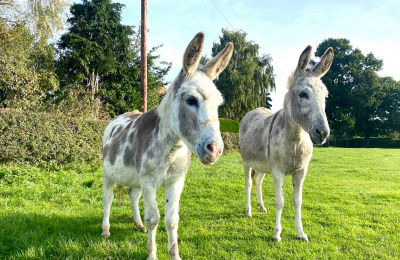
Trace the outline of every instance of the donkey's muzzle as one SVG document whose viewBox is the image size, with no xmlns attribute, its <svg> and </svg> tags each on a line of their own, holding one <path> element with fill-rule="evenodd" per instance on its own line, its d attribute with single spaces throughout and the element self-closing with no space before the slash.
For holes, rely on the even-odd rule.
<svg viewBox="0 0 400 260">
<path fill-rule="evenodd" d="M 202 163 L 206 165 L 212 165 L 221 155 L 223 151 L 223 143 L 217 142 L 209 142 L 211 143 L 206 143 L 202 149 L 200 149 L 204 152 L 198 154 L 200 155 L 199 158 Z"/>
<path fill-rule="evenodd" d="M 312 140 L 314 144 L 320 145 L 326 142 L 327 139 L 330 133 L 330 131 L 329 127 L 321 126 L 323 127 L 316 127 L 310 134 L 311 140 Z"/>
</svg>

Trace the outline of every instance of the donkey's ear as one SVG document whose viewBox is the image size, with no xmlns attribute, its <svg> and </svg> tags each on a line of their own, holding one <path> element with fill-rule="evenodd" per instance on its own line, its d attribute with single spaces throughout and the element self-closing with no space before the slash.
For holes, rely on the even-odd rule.
<svg viewBox="0 0 400 260">
<path fill-rule="evenodd" d="M 187 48 L 184 55 L 183 62 L 183 69 L 187 77 L 193 74 L 197 70 L 201 57 L 202 50 L 204 41 L 204 34 L 203 32 L 199 32 L 192 40 L 187 47 Z"/>
<path fill-rule="evenodd" d="M 330 46 L 325 52 L 321 59 L 315 66 L 313 69 L 313 72 L 320 78 L 326 74 L 330 68 L 331 65 L 333 60 L 334 55 L 332 46 L 331 48 Z"/>
<path fill-rule="evenodd" d="M 307 46 L 300 56 L 295 72 L 293 77 L 295 78 L 301 76 L 305 71 L 310 61 L 311 55 L 311 46 Z"/>
<path fill-rule="evenodd" d="M 234 46 L 232 42 L 228 42 L 225 48 L 215 57 L 206 64 L 204 69 L 207 76 L 212 80 L 214 80 L 227 66 L 232 56 L 233 50 L 234 50 Z"/>
</svg>

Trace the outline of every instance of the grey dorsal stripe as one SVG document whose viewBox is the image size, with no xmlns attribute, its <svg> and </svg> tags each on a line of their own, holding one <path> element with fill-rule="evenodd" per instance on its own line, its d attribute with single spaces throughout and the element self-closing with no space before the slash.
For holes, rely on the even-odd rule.
<svg viewBox="0 0 400 260">
<path fill-rule="evenodd" d="M 269 134 L 268 139 L 268 148 L 267 146 L 268 152 L 268 157 L 270 157 L 270 151 L 271 135 L 274 124 L 274 122 L 278 114 L 281 110 L 279 110 L 279 111 L 275 113 L 270 124 Z"/>
</svg>

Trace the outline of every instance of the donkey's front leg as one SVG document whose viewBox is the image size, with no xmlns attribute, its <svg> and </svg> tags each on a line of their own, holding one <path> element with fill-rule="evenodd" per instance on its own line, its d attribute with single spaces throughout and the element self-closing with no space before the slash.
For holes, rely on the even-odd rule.
<svg viewBox="0 0 400 260">
<path fill-rule="evenodd" d="M 176 182 L 169 184 L 165 185 L 165 201 L 166 205 L 165 222 L 168 233 L 168 251 L 172 260 L 180 260 L 178 245 L 177 232 L 178 228 L 179 216 L 179 203 L 181 194 L 184 184 L 184 179 L 183 177 Z"/>
<path fill-rule="evenodd" d="M 304 240 L 308 242 L 308 238 L 306 234 L 303 232 L 303 228 L 301 216 L 302 194 L 302 188 L 304 180 L 306 173 L 306 169 L 301 170 L 297 171 L 292 175 L 293 193 L 293 203 L 295 210 L 295 228 L 298 234 L 298 238 Z"/>
<path fill-rule="evenodd" d="M 156 232 L 160 217 L 157 205 L 156 194 L 158 189 L 154 187 L 154 184 L 146 183 L 142 183 L 142 193 L 144 202 L 145 212 L 145 221 L 148 231 L 148 251 L 149 255 L 147 260 L 153 260 L 157 259 L 156 254 L 157 249 L 156 242 Z"/>
<path fill-rule="evenodd" d="M 276 221 L 274 229 L 274 234 L 272 238 L 272 240 L 277 241 L 281 241 L 281 237 L 280 235 L 282 230 L 281 223 L 281 216 L 284 205 L 283 185 L 284 183 L 285 176 L 282 172 L 273 170 L 272 173 L 273 180 L 274 184 L 275 196 Z"/>
</svg>

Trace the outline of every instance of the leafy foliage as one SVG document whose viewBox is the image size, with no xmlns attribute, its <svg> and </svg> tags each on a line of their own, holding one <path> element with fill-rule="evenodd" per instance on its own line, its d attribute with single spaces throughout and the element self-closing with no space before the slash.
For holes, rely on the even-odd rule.
<svg viewBox="0 0 400 260">
<path fill-rule="evenodd" d="M 398 92 L 398 84 L 388 79 L 380 79 L 377 73 L 383 66 L 383 61 L 375 57 L 373 53 L 365 55 L 358 49 L 353 49 L 348 39 L 335 39 L 329 38 L 321 43 L 318 47 L 315 54 L 316 57 L 321 57 L 328 47 L 333 47 L 335 56 L 331 67 L 327 74 L 322 78 L 330 93 L 327 102 L 326 112 L 332 128 L 336 137 L 345 136 L 350 137 L 356 135 L 362 135 L 368 140 L 371 136 L 387 133 L 387 126 L 388 114 L 395 112 L 396 108 L 389 106 L 390 102 L 396 104 L 395 97 Z M 364 144 L 368 147 L 368 141 Z M 398 110 L 398 101 L 397 103 L 397 112 Z"/>
<path fill-rule="evenodd" d="M 214 43 L 212 50 L 212 57 L 216 56 L 225 46 L 229 42 L 233 42 L 234 46 L 234 51 L 230 62 L 226 69 L 222 72 L 216 80 L 216 84 L 218 88 L 224 96 L 225 102 L 220 108 L 220 116 L 226 118 L 238 121 L 248 112 L 258 107 L 270 107 L 268 92 L 275 89 L 275 82 L 273 72 L 273 68 L 271 63 L 272 59 L 270 55 L 259 55 L 259 45 L 252 42 L 246 41 L 246 33 L 242 31 L 230 31 L 223 29 L 218 43 Z"/>
<path fill-rule="evenodd" d="M 113 3 L 109 0 L 84 0 L 82 4 L 75 4 L 71 6 L 71 17 L 67 20 L 71 25 L 67 33 L 62 36 L 58 44 L 60 50 L 59 71 L 62 92 L 57 95 L 61 98 L 67 98 L 73 95 L 93 108 L 94 118 L 98 118 L 101 105 L 113 116 L 132 110 L 140 107 L 140 78 L 139 33 L 134 31 L 134 27 L 121 25 L 121 11 L 124 5 L 117 3 Z M 157 56 L 152 53 L 158 49 L 154 48 L 150 51 L 148 59 L 148 78 L 149 94 L 156 87 L 161 88 L 164 84 L 163 79 L 169 70 L 170 64 L 160 62 L 167 67 L 155 66 Z M 150 102 L 150 107 L 155 105 Z"/>
<path fill-rule="evenodd" d="M 238 133 L 239 131 L 239 122 L 237 121 L 231 120 L 229 119 L 219 118 L 220 126 L 220 131 L 223 132 Z"/>
<path fill-rule="evenodd" d="M 2 109 L 0 112 L 0 162 L 22 162 L 29 163 L 33 165 L 63 164 L 74 161 L 91 162 L 99 163 L 101 161 L 102 143 L 102 137 L 108 121 L 99 121 L 81 120 L 60 115 L 48 113 L 20 112 L 13 109 Z"/>
<path fill-rule="evenodd" d="M 31 0 L 19 2 L 6 0 L 0 1 L 0 107 L 16 107 L 24 109 L 40 109 L 44 97 L 47 91 L 54 91 L 58 86 L 58 81 L 55 74 L 54 64 L 55 60 L 55 53 L 52 45 L 47 43 L 47 41 L 54 31 L 62 28 L 61 19 L 61 13 L 66 3 L 59 0 L 47 0 L 33 1 Z"/>
</svg>

